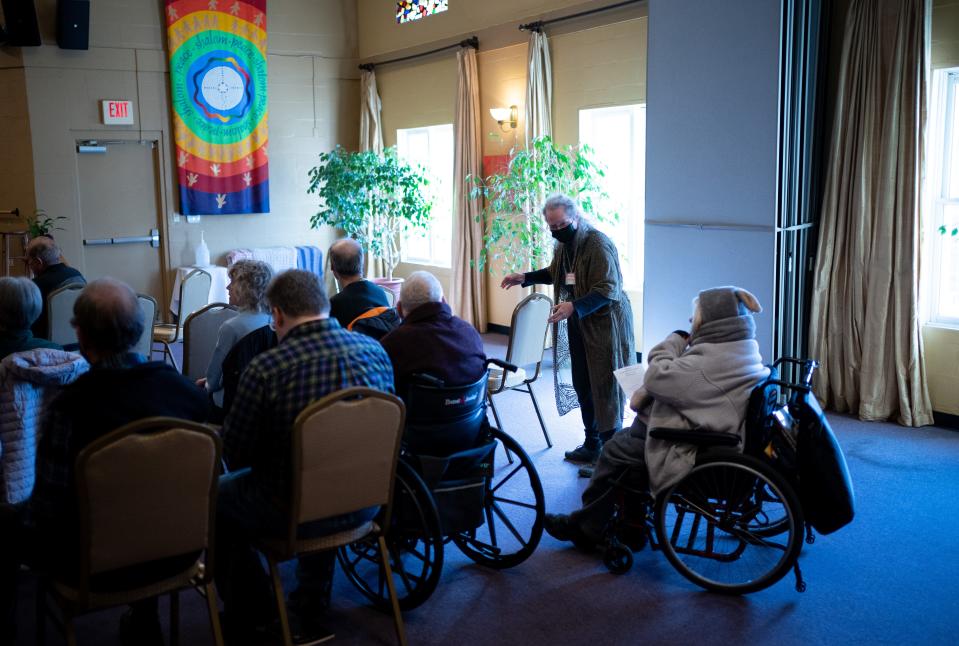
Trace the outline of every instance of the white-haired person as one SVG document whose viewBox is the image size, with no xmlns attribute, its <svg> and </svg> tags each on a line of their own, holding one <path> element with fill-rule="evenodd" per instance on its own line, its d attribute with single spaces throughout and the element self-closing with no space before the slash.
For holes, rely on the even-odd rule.
<svg viewBox="0 0 959 646">
<path fill-rule="evenodd" d="M 615 245 L 607 236 L 589 224 L 575 201 L 566 195 L 553 194 L 546 199 L 542 213 L 556 243 L 551 266 L 533 272 L 508 274 L 500 284 L 505 290 L 515 285 L 552 284 L 557 301 L 549 318 L 554 325 L 554 368 L 557 372 L 556 387 L 559 412 L 562 416 L 577 405 L 566 393 L 570 386 L 575 391 L 584 426 L 584 444 L 565 454 L 566 460 L 592 465 L 599 456 L 602 444 L 621 428 L 625 398 L 613 375 L 616 369 L 635 363 L 635 353 L 631 304 L 623 288 L 623 280 Z"/>
<path fill-rule="evenodd" d="M 45 339 L 34 336 L 31 327 L 40 315 L 42 308 L 42 298 L 40 290 L 31 280 L 21 277 L 1 277 L 0 282 L 0 360 L 10 354 L 27 350 L 44 348 L 61 349 L 61 346 Z"/>
<path fill-rule="evenodd" d="M 213 394 L 217 404 L 222 406 L 223 370 L 223 363 L 232 348 L 248 334 L 269 324 L 270 320 L 269 308 L 265 296 L 267 288 L 273 276 L 272 268 L 265 262 L 253 260 L 240 260 L 231 265 L 228 274 L 230 281 L 227 287 L 229 294 L 229 303 L 238 308 L 238 314 L 221 325 L 216 345 L 210 359 L 205 377 L 197 380 L 197 384 Z"/>
<path fill-rule="evenodd" d="M 398 395 L 405 398 L 412 375 L 425 373 L 442 380 L 449 386 L 467 385 L 479 379 L 486 371 L 486 356 L 481 337 L 474 327 L 454 315 L 444 299 L 442 287 L 434 275 L 424 270 L 412 273 L 403 283 L 397 309 L 403 320 L 400 326 L 382 338 L 381 342 L 393 365 L 395 387 Z"/>
<path fill-rule="evenodd" d="M 694 466 L 697 450 L 694 445 L 647 437 L 647 428 L 689 429 L 742 434 L 749 397 L 754 388 L 769 376 L 769 369 L 764 366 L 755 335 L 753 314 L 761 311 L 760 303 L 749 291 L 728 286 L 703 290 L 695 301 L 690 333 L 675 330 L 650 351 L 643 387 L 631 396 L 630 405 L 638 414 L 632 426 L 617 433 L 605 444 L 588 486 L 582 494 L 583 507 L 569 514 L 546 514 L 545 529 L 552 537 L 591 546 L 601 540 L 603 531 L 613 512 L 612 482 L 629 470 L 630 484 L 635 487 L 648 486 L 654 496 L 677 482 Z"/>
</svg>

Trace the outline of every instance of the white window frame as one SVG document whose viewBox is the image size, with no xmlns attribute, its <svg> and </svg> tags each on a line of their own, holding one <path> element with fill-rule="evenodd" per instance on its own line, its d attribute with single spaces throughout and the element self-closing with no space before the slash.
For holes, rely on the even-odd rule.
<svg viewBox="0 0 959 646">
<path fill-rule="evenodd" d="M 415 236 L 425 236 L 425 241 L 429 249 L 428 255 L 424 257 L 412 255 L 409 251 L 411 246 L 408 242 L 411 234 L 403 231 L 400 236 L 400 244 L 401 262 L 409 264 L 430 266 L 449 269 L 452 265 L 452 245 L 454 232 L 453 213 L 452 214 L 454 196 L 452 171 L 454 164 L 452 149 L 449 160 L 439 168 L 432 168 L 422 160 L 408 159 L 407 140 L 410 135 L 426 133 L 431 137 L 442 129 L 444 136 L 449 136 L 449 140 L 455 147 L 453 128 L 453 124 L 449 123 L 410 128 L 397 129 L 397 151 L 400 158 L 423 167 L 427 172 L 430 183 L 427 190 L 432 192 L 433 209 L 431 215 L 432 219 L 428 231 L 417 230 Z M 444 254 L 440 254 L 437 246 L 440 241 L 432 232 L 432 227 L 440 218 L 449 223 L 449 247 Z M 435 180 L 443 172 L 448 173 L 448 193 L 446 201 L 449 206 L 445 210 L 436 190 L 442 190 L 442 185 Z M 429 144 L 432 149 L 433 142 Z"/>
<path fill-rule="evenodd" d="M 954 112 L 959 94 L 959 68 L 934 70 L 932 100 L 930 105 L 927 138 L 927 171 L 923 191 L 923 212 L 928 215 L 924 233 L 925 241 L 925 254 L 929 261 L 925 273 L 922 313 L 927 323 L 937 326 L 959 328 L 959 318 L 942 315 L 939 299 L 942 287 L 942 272 L 945 253 L 959 254 L 959 240 L 953 236 L 940 234 L 939 228 L 944 222 L 946 205 L 959 205 L 959 195 L 949 196 L 948 182 L 952 166 L 959 164 L 959 146 L 952 148 L 957 134 L 953 131 L 956 121 Z"/>
<path fill-rule="evenodd" d="M 631 195 L 629 201 L 632 206 L 632 212 L 620 212 L 620 226 L 624 221 L 626 226 L 626 242 L 614 239 L 617 246 L 624 275 L 624 287 L 629 291 L 641 291 L 643 287 L 645 218 L 646 103 L 631 103 L 618 105 L 581 108 L 578 114 L 580 144 L 585 143 L 594 148 L 592 160 L 602 166 L 607 166 L 605 160 L 601 159 L 589 140 L 585 118 L 593 114 L 629 110 L 634 111 L 630 118 L 639 120 L 632 123 L 634 144 L 629 147 L 632 172 L 632 180 L 629 184 Z M 600 229 L 608 229 L 606 225 L 600 223 Z M 627 266 L 632 270 L 627 272 Z"/>
</svg>

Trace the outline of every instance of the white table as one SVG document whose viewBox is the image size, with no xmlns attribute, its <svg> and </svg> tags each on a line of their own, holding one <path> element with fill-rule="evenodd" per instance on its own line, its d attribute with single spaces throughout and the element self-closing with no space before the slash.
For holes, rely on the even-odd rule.
<svg viewBox="0 0 959 646">
<path fill-rule="evenodd" d="M 170 312 L 176 318 L 179 313 L 179 296 L 180 286 L 184 278 L 192 271 L 200 269 L 210 274 L 212 279 L 207 303 L 228 303 L 227 286 L 229 282 L 227 267 L 211 265 L 212 266 L 186 266 L 177 268 L 170 304 Z"/>
</svg>

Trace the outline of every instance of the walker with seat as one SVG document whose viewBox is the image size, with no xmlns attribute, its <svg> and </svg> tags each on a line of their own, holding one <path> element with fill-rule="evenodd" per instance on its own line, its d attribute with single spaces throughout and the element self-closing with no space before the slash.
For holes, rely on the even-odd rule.
<svg viewBox="0 0 959 646">
<path fill-rule="evenodd" d="M 448 386 L 438 379 L 422 375 L 415 379 L 406 399 L 407 415 L 404 443 L 396 473 L 393 516 L 386 534 L 393 578 L 402 610 L 416 608 L 429 598 L 440 580 L 445 546 L 451 542 L 473 561 L 496 570 L 518 565 L 532 555 L 542 536 L 545 505 L 543 489 L 533 462 L 516 440 L 488 423 L 486 416 L 487 373 L 477 381 L 464 386 Z M 377 606 L 386 611 L 390 606 L 384 571 L 373 542 L 362 541 L 340 549 L 338 557 L 349 580 Z M 492 358 L 486 362 L 514 372 L 514 365 Z"/>
<path fill-rule="evenodd" d="M 691 471 L 653 500 L 646 488 L 631 485 L 641 479 L 627 471 L 614 483 L 615 511 L 604 532 L 604 563 L 611 572 L 621 574 L 632 568 L 632 551 L 648 543 L 655 550 L 661 550 L 679 574 L 707 590 L 729 594 L 745 594 L 765 589 L 782 579 L 792 569 L 797 591 L 804 592 L 806 587 L 798 562 L 804 535 L 807 543 L 814 543 L 814 528 L 825 535 L 850 522 L 853 514 L 852 488 L 843 455 L 811 390 L 812 376 L 818 361 L 783 358 L 773 364 L 770 376 L 753 390 L 748 407 L 743 451 L 736 450 L 742 440 L 738 434 L 654 428 L 648 430 L 651 437 L 697 445 L 697 460 Z M 778 367 L 785 363 L 802 367 L 802 380 L 795 384 L 778 378 Z"/>
</svg>

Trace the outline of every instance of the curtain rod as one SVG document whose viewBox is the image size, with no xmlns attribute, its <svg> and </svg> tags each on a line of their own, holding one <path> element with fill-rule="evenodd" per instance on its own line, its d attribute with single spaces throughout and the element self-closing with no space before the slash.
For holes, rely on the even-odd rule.
<svg viewBox="0 0 959 646">
<path fill-rule="evenodd" d="M 589 10 L 566 16 L 545 20 L 537 21 L 520 25 L 517 29 L 540 32 L 544 26 L 558 22 L 587 16 L 606 11 L 637 3 L 644 0 L 625 0 L 625 1 L 610 5 Z"/>
<path fill-rule="evenodd" d="M 377 66 L 400 62 L 427 56 L 451 49 L 463 47 L 470 47 L 478 50 L 479 46 L 479 39 L 475 35 L 470 38 L 463 40 L 458 43 L 438 48 L 429 51 L 374 63 L 365 63 L 358 66 L 361 70 L 371 71 Z"/>
</svg>

